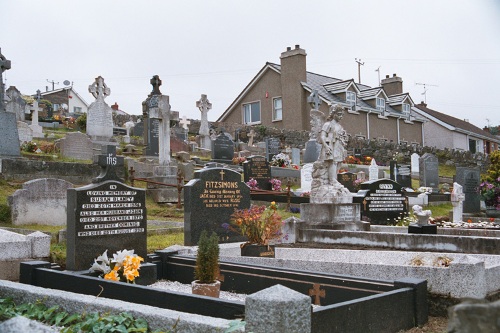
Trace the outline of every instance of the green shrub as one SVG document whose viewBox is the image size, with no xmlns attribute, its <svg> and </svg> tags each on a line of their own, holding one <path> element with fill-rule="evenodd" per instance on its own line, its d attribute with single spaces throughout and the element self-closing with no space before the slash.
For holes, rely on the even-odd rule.
<svg viewBox="0 0 500 333">
<path fill-rule="evenodd" d="M 11 223 L 11 211 L 10 207 L 6 204 L 0 204 L 0 222 L 5 223 Z"/>
<path fill-rule="evenodd" d="M 215 282 L 218 273 L 219 263 L 219 252 L 218 237 L 214 231 L 209 238 L 207 230 L 203 230 L 200 236 L 198 244 L 198 250 L 196 262 L 195 273 L 195 279 L 202 283 L 207 283 L 207 284 Z"/>
</svg>

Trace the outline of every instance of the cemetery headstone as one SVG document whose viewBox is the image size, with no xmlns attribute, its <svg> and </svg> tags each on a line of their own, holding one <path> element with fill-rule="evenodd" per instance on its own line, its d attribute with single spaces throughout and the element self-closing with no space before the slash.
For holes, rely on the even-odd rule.
<svg viewBox="0 0 500 333">
<path fill-rule="evenodd" d="M 22 189 L 16 190 L 13 195 L 9 196 L 8 200 L 11 211 L 12 225 L 23 225 L 30 224 L 66 226 L 66 221 L 67 189 L 73 188 L 73 184 L 61 179 L 47 178 L 42 178 L 26 182 L 22 185 Z"/>
<path fill-rule="evenodd" d="M 226 133 L 220 133 L 216 138 L 216 139 L 212 141 L 212 160 L 217 162 L 226 163 L 231 163 L 234 156 L 234 143 L 229 137 L 224 134 Z"/>
<path fill-rule="evenodd" d="M 11 68 L 11 62 L 3 56 L 0 48 L 0 133 L 2 134 L 0 137 L 0 156 L 14 156 L 12 157 L 20 156 L 19 135 L 18 135 L 16 114 L 5 110 L 4 103 L 4 95 L 3 72 Z"/>
<path fill-rule="evenodd" d="M 434 155 L 429 153 L 425 153 L 424 155 L 420 157 L 419 161 L 420 179 L 420 186 L 433 188 L 433 193 L 437 193 L 439 184 L 438 163 L 438 158 Z"/>
<path fill-rule="evenodd" d="M 403 187 L 411 188 L 411 165 L 400 165 L 395 161 L 390 161 L 390 179 L 391 179 L 397 182 Z"/>
<path fill-rule="evenodd" d="M 170 111 L 169 96 L 165 95 L 160 95 L 154 99 L 150 99 L 149 108 L 149 119 L 158 119 L 158 150 L 159 162 L 160 166 L 165 166 L 170 164 Z"/>
<path fill-rule="evenodd" d="M 212 107 L 212 105 L 207 98 L 208 95 L 202 94 L 200 100 L 196 101 L 196 105 L 199 109 L 201 113 L 201 118 L 199 131 L 200 139 L 200 147 L 206 149 L 211 149 L 211 145 L 210 130 L 208 120 L 208 113 Z"/>
<path fill-rule="evenodd" d="M 376 160 L 373 158 L 371 161 L 369 168 L 369 180 L 371 181 L 378 180 L 379 178 L 379 168 L 377 164 L 376 165 Z"/>
<path fill-rule="evenodd" d="M 307 163 L 303 165 L 302 164 L 301 173 L 301 188 L 302 192 L 310 192 L 311 190 L 312 179 L 313 163 Z"/>
<path fill-rule="evenodd" d="M 250 207 L 250 189 L 241 179 L 241 175 L 237 172 L 230 169 L 216 167 L 212 168 L 206 168 L 195 172 L 195 178 L 188 182 L 184 188 L 184 245 L 190 246 L 196 245 L 203 230 L 215 231 L 218 234 L 220 243 L 242 241 L 247 240 L 238 233 L 229 230 L 224 227 L 230 224 L 231 217 L 235 209 L 244 209 Z"/>
<path fill-rule="evenodd" d="M 9 112 L 15 113 L 17 121 L 25 122 L 25 116 L 26 102 L 22 99 L 21 94 L 17 88 L 12 86 L 7 89 L 6 94 L 10 99 L 6 105 L 6 111 Z"/>
<path fill-rule="evenodd" d="M 248 135 L 249 139 L 248 143 L 248 147 L 252 147 L 254 144 L 255 131 L 252 129 L 251 129 Z"/>
<path fill-rule="evenodd" d="M 296 148 L 292 148 L 291 151 L 291 163 L 295 165 L 300 165 L 300 149 Z"/>
<path fill-rule="evenodd" d="M 276 156 L 280 151 L 280 140 L 276 138 L 270 137 L 271 138 L 266 138 L 265 142 L 266 144 L 266 160 L 271 161 L 275 154 Z"/>
<path fill-rule="evenodd" d="M 303 162 L 306 163 L 312 163 L 316 161 L 317 161 L 321 149 L 321 145 L 315 140 L 310 140 L 306 142 L 305 149 L 303 157 Z"/>
<path fill-rule="evenodd" d="M 357 180 L 357 174 L 350 172 L 343 172 L 338 174 L 337 175 L 337 180 L 345 187 L 351 192 L 357 192 L 354 182 L 355 181 Z"/>
<path fill-rule="evenodd" d="M 116 175 L 116 167 L 120 165 L 119 158 L 114 155 L 113 149 L 108 146 L 102 150 L 109 152 L 99 156 L 99 163 L 103 170 L 96 183 L 75 189 L 68 189 L 67 195 L 68 199 L 67 208 L 67 269 L 75 271 L 89 269 L 95 258 L 107 250 L 110 256 L 117 251 L 133 249 L 140 257 L 147 258 L 147 224 L 145 200 L 145 190 L 128 186 L 122 183 Z"/>
<path fill-rule="evenodd" d="M 32 141 L 33 137 L 33 133 L 32 130 L 27 123 L 21 121 L 17 121 L 17 126 L 20 144 L 24 143 L 22 142 L 27 142 Z"/>
<path fill-rule="evenodd" d="M 40 90 L 37 90 L 37 93 L 33 103 L 33 107 L 32 120 L 30 125 L 28 126 L 32 129 L 33 135 L 33 136 L 38 138 L 43 137 L 44 137 L 42 127 L 39 125 L 38 120 L 39 114 L 38 116 L 39 108 L 39 103 L 41 100 L 41 94 Z"/>
<path fill-rule="evenodd" d="M 60 148 L 61 156 L 80 160 L 93 160 L 93 143 L 87 135 L 80 132 L 68 132 L 64 138 L 60 139 Z"/>
<path fill-rule="evenodd" d="M 419 160 L 420 156 L 416 153 L 412 153 L 414 154 L 411 154 L 411 171 L 416 174 L 417 174 L 420 172 L 419 165 Z"/>
<path fill-rule="evenodd" d="M 269 182 L 271 178 L 271 169 L 269 163 L 264 156 L 258 156 L 254 155 L 248 157 L 247 160 L 243 163 L 244 177 L 244 181 L 247 182 L 252 178 L 257 181 L 257 185 L 259 189 L 266 190 L 271 190 L 271 183 Z"/>
<path fill-rule="evenodd" d="M 407 215 L 408 209 L 408 199 L 401 190 L 401 185 L 389 179 L 382 179 L 378 180 L 368 181 L 360 184 L 361 189 L 353 199 L 354 202 L 361 204 L 361 216 L 369 219 L 372 224 L 387 224 L 389 219 L 390 222 L 402 218 Z"/>
<path fill-rule="evenodd" d="M 110 90 L 104 82 L 104 80 L 100 75 L 95 80 L 95 82 L 89 86 L 89 91 L 96 100 L 89 106 L 87 113 L 87 120 L 86 133 L 90 136 L 92 140 L 99 141 L 109 141 L 113 135 L 113 121 L 112 117 L 113 109 L 103 100 L 110 95 Z"/>
<path fill-rule="evenodd" d="M 480 184 L 480 170 L 476 168 L 458 167 L 457 166 L 456 171 L 455 181 L 462 186 L 465 197 L 463 204 L 463 213 L 480 213 L 480 196 L 477 190 Z"/>
</svg>

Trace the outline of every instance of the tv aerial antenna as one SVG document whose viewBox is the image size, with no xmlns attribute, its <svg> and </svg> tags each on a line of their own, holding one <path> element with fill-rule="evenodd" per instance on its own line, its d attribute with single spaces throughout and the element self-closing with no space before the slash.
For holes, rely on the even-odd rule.
<svg viewBox="0 0 500 333">
<path fill-rule="evenodd" d="M 382 66 L 380 66 L 374 71 L 378 72 L 378 83 L 379 85 L 378 84 L 379 88 L 381 84 L 380 77 L 380 67 Z"/>
<path fill-rule="evenodd" d="M 425 83 L 415 83 L 415 85 L 422 85 L 424 89 L 423 93 L 420 94 L 423 95 L 424 95 L 424 103 L 428 104 L 427 103 L 426 98 L 426 93 L 428 90 L 427 86 L 428 87 L 440 87 L 437 85 Z"/>
</svg>

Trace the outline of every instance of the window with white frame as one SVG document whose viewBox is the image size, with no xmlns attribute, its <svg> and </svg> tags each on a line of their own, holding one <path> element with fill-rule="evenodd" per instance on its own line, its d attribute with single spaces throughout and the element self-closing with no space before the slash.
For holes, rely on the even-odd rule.
<svg viewBox="0 0 500 333">
<path fill-rule="evenodd" d="M 243 104 L 243 119 L 245 124 L 255 123 L 260 122 L 261 118 L 260 117 L 260 102 L 252 102 L 254 103 Z"/>
<path fill-rule="evenodd" d="M 277 121 L 282 120 L 282 98 L 280 97 L 278 98 L 274 98 L 273 101 L 273 110 L 272 119 L 273 121 Z"/>
<path fill-rule="evenodd" d="M 376 106 L 377 110 L 381 111 L 385 111 L 385 99 L 382 98 L 378 98 L 377 96 L 376 101 Z"/>
<path fill-rule="evenodd" d="M 82 113 L 82 107 L 76 107 L 75 105 L 73 112 L 76 113 Z"/>
<path fill-rule="evenodd" d="M 60 107 L 60 105 L 55 103 L 53 105 L 53 109 L 54 111 L 58 111 Z"/>
<path fill-rule="evenodd" d="M 405 103 L 403 104 L 402 105 L 402 112 L 407 115 L 411 114 L 410 113 L 410 105 Z"/>
<path fill-rule="evenodd" d="M 346 103 L 350 104 L 351 105 L 356 105 L 356 96 L 355 92 L 349 91 L 347 91 L 346 94 Z"/>
</svg>

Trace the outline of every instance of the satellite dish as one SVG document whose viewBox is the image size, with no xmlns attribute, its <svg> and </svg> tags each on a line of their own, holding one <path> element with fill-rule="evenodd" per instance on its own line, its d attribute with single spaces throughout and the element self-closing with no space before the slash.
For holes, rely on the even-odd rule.
<svg viewBox="0 0 500 333">
<path fill-rule="evenodd" d="M 68 86 L 72 83 L 68 80 L 64 80 L 66 81 L 63 81 L 63 84 L 66 86 Z"/>
</svg>

